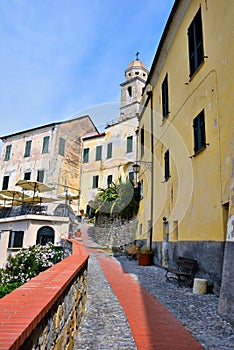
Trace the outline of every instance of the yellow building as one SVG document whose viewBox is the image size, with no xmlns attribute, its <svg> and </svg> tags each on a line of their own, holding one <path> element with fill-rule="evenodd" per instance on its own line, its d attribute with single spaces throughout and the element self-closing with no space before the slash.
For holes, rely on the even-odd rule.
<svg viewBox="0 0 234 350">
<path fill-rule="evenodd" d="M 199 1 L 176 0 L 166 25 L 151 68 L 142 100 L 143 110 L 140 117 L 139 128 L 139 159 L 140 171 L 138 175 L 142 186 L 142 198 L 138 218 L 137 240 L 147 241 L 154 249 L 155 264 L 174 265 L 178 256 L 190 257 L 198 260 L 199 268 L 197 274 L 207 279 L 216 294 L 221 287 L 224 252 L 232 267 L 229 271 L 233 271 L 233 244 L 234 239 L 233 214 L 233 146 L 234 106 L 233 102 L 234 60 L 234 28 L 233 24 L 234 4 L 232 0 Z M 233 292 L 233 280 L 228 279 Z"/>
<path fill-rule="evenodd" d="M 143 62 L 139 60 L 137 53 L 137 58 L 129 64 L 125 72 L 125 81 L 120 84 L 121 88 L 120 117 L 107 125 L 104 132 L 88 136 L 83 138 L 83 157 L 81 183 L 81 189 L 80 208 L 89 213 L 89 202 L 93 200 L 98 192 L 98 188 L 106 188 L 112 182 L 117 183 L 120 176 L 123 182 L 127 179 L 135 180 L 132 166 L 136 160 L 136 130 L 138 127 L 138 118 L 140 110 L 140 102 L 145 82 L 148 76 L 148 72 Z"/>
</svg>

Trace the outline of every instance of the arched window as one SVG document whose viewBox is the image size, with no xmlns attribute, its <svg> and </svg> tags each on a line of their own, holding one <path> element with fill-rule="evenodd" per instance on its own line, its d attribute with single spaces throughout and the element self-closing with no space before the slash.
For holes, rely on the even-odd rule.
<svg viewBox="0 0 234 350">
<path fill-rule="evenodd" d="M 54 243 L 54 238 L 55 234 L 54 233 L 54 229 L 48 226 L 43 226 L 45 227 L 42 227 L 38 230 L 37 235 L 36 244 L 45 245 L 50 242 L 53 243 Z"/>
</svg>

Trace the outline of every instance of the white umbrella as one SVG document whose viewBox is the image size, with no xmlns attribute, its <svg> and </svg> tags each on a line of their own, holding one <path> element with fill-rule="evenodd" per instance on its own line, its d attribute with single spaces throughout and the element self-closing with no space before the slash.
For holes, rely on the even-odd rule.
<svg viewBox="0 0 234 350">
<path fill-rule="evenodd" d="M 68 200 L 76 200 L 80 198 L 80 196 L 78 193 L 77 195 L 68 191 L 67 189 L 66 191 L 65 191 L 62 193 L 58 194 L 58 197 Z"/>
<path fill-rule="evenodd" d="M 54 190 L 56 188 L 54 187 L 50 187 L 46 185 L 45 184 L 38 181 L 24 180 L 19 180 L 16 184 L 16 186 L 19 186 L 27 190 L 30 190 L 34 192 L 34 197 L 36 192 L 40 192 L 40 193 Z"/>
</svg>

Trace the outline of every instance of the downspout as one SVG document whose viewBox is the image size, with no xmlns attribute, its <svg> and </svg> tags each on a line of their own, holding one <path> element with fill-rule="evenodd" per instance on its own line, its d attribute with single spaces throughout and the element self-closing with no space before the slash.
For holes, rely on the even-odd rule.
<svg viewBox="0 0 234 350">
<path fill-rule="evenodd" d="M 153 189 L 154 191 L 154 137 L 153 130 L 154 132 L 153 113 L 153 95 L 152 86 L 150 85 L 148 85 L 148 89 L 147 94 L 149 96 L 150 100 L 150 106 L 151 112 L 150 110 L 151 128 L 151 202 L 150 207 L 151 205 L 150 216 L 150 235 L 149 246 L 150 250 L 152 250 L 152 246 L 153 230 L 153 211 L 154 207 L 153 206 L 154 194 Z"/>
</svg>

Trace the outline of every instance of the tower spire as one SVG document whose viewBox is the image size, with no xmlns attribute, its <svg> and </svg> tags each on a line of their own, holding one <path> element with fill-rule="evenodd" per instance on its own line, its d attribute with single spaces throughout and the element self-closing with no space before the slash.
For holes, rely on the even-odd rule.
<svg viewBox="0 0 234 350">
<path fill-rule="evenodd" d="M 139 57 L 138 57 L 140 53 L 140 52 L 137 51 L 136 54 L 136 60 L 139 60 Z"/>
</svg>

